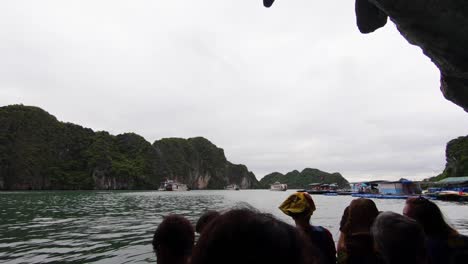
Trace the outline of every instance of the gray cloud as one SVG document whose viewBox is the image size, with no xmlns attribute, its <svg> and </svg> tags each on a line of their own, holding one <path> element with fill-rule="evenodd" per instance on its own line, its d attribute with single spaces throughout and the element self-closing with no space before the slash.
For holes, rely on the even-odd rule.
<svg viewBox="0 0 468 264">
<path fill-rule="evenodd" d="M 443 99 L 439 89 L 438 71 L 420 49 L 407 43 L 391 24 L 371 35 L 360 35 L 355 25 L 353 1 L 278 1 L 272 9 L 264 9 L 260 1 L 245 0 L 233 1 L 202 0 L 198 1 L 179 0 L 175 1 L 78 1 L 7 1 L 0 4 L 0 105 L 19 103 L 40 106 L 62 120 L 113 133 L 137 132 L 150 141 L 165 137 L 182 137 L 203 136 L 224 149 L 229 160 L 247 165 L 259 178 L 272 171 L 284 172 L 309 167 L 340 172 L 350 180 L 369 178 L 395 179 L 400 177 L 421 178 L 437 174 L 443 169 L 445 144 L 450 139 L 467 134 L 468 121 L 462 109 Z"/>
</svg>

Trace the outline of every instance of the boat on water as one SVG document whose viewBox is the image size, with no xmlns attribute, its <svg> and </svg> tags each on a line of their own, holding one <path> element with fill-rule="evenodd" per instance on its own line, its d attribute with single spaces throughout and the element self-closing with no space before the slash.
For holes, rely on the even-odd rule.
<svg viewBox="0 0 468 264">
<path fill-rule="evenodd" d="M 424 193 L 428 196 L 432 197 L 438 200 L 447 201 L 457 201 L 461 202 L 468 201 L 468 177 L 451 177 L 443 179 L 437 182 L 432 183 L 433 187 L 427 189 Z"/>
<path fill-rule="evenodd" d="M 448 201 L 457 201 L 461 202 L 468 201 L 468 193 L 466 193 L 462 191 L 439 191 L 435 196 L 435 197 L 437 200 Z"/>
<path fill-rule="evenodd" d="M 163 182 L 162 182 L 158 190 L 161 191 L 188 191 L 189 189 L 186 184 L 180 183 L 176 181 L 171 180 L 167 180 Z"/>
<path fill-rule="evenodd" d="M 239 186 L 236 184 L 229 184 L 231 185 L 227 185 L 225 188 L 225 190 L 240 190 Z"/>
<path fill-rule="evenodd" d="M 288 184 L 281 184 L 280 182 L 276 182 L 270 185 L 270 191 L 286 191 L 288 186 L 286 185 Z"/>
</svg>

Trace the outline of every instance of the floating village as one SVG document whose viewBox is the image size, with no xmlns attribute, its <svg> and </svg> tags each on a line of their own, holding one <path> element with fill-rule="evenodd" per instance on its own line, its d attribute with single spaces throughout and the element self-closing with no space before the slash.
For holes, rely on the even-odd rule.
<svg viewBox="0 0 468 264">
<path fill-rule="evenodd" d="M 430 199 L 446 201 L 468 202 L 468 176 L 464 177 L 451 177 L 435 182 L 413 181 L 406 179 L 401 179 L 397 181 L 392 181 L 380 180 L 356 182 L 350 183 L 351 189 L 340 189 L 338 184 L 334 183 L 313 183 L 309 184 L 307 189 L 300 189 L 299 192 L 306 192 L 313 195 L 324 195 L 328 196 L 349 195 L 353 197 L 385 199 L 405 199 L 415 196 L 422 196 Z M 188 185 L 171 180 L 167 180 L 162 182 L 159 191 L 189 191 Z M 288 190 L 288 185 L 280 182 L 276 182 L 270 185 L 270 191 L 284 191 Z M 228 190 L 241 190 L 240 186 L 236 184 L 229 184 L 223 189 Z"/>
</svg>

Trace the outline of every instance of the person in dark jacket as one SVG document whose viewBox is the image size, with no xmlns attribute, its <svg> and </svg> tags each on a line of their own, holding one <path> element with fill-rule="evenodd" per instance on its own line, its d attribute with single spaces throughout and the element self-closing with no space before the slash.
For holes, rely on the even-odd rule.
<svg viewBox="0 0 468 264">
<path fill-rule="evenodd" d="M 428 264 L 427 249 L 424 232 L 421 226 L 414 220 L 408 217 L 392 212 L 382 212 L 376 218 L 371 228 L 371 233 L 374 239 L 375 249 L 385 264 Z"/>
<path fill-rule="evenodd" d="M 203 232 L 196 245 L 193 252 L 190 264 L 304 264 L 313 264 L 318 263 L 316 257 L 316 251 L 305 236 L 298 230 L 292 226 L 277 219 L 271 215 L 257 212 L 250 209 L 233 209 L 215 218 Z"/>
<path fill-rule="evenodd" d="M 373 240 L 370 229 L 379 212 L 375 204 L 371 199 L 360 198 L 352 201 L 348 207 L 347 206 L 344 212 L 340 224 L 340 236 L 337 248 L 338 254 L 338 263 L 345 263 L 349 264 L 353 263 L 372 264 L 380 262 L 374 250 Z"/>
<path fill-rule="evenodd" d="M 417 221 L 422 227 L 426 235 L 426 240 L 428 248 L 428 253 L 430 264 L 449 263 L 456 263 L 456 264 L 468 262 L 468 237 L 460 234 L 445 221 L 442 213 L 438 206 L 434 202 L 422 197 L 415 198 L 407 198 L 403 214 Z"/>
</svg>

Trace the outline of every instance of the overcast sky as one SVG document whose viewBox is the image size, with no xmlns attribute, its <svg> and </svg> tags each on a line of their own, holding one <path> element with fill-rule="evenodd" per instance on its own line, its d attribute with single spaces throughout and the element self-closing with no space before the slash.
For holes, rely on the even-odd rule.
<svg viewBox="0 0 468 264">
<path fill-rule="evenodd" d="M 468 123 L 467 114 L 459 107 L 444 99 L 439 89 L 439 71 L 418 48 L 407 43 L 391 22 L 373 34 L 361 35 L 355 25 L 354 1 L 277 0 L 273 8 L 265 9 L 260 0 L 238 0 L 64 1 L 0 1 L 0 106 L 22 103 L 41 107 L 61 120 L 112 133 L 136 132 L 151 142 L 164 137 L 205 137 L 224 150 L 229 161 L 247 165 L 259 179 L 269 172 L 284 172 L 309 167 L 331 172 L 340 172 L 350 181 L 365 179 L 397 179 L 401 177 L 419 179 L 441 173 L 445 164 L 445 145 L 451 139 L 467 134 Z"/>
</svg>

